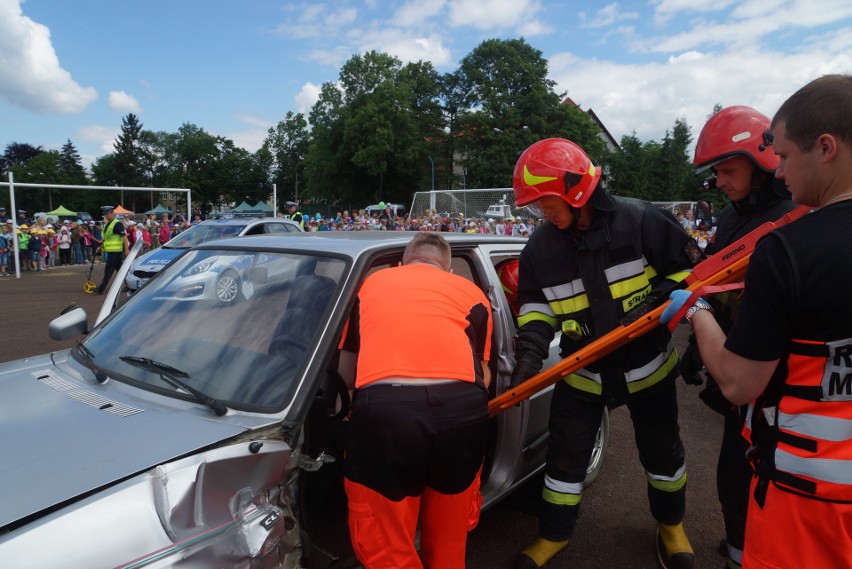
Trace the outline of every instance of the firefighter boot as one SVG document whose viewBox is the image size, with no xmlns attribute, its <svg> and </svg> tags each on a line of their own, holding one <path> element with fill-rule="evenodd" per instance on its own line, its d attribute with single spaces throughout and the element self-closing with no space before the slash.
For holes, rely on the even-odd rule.
<svg viewBox="0 0 852 569">
<path fill-rule="evenodd" d="M 657 531 L 657 551 L 659 563 L 663 569 L 692 569 L 694 566 L 694 552 L 684 531 L 682 523 L 675 525 L 670 525 L 659 523 Z"/>
<path fill-rule="evenodd" d="M 535 542 L 518 553 L 514 562 L 513 569 L 539 569 L 545 567 L 551 559 L 566 548 L 568 544 L 568 540 L 560 541 L 552 541 L 542 538 L 538 538 Z"/>
</svg>

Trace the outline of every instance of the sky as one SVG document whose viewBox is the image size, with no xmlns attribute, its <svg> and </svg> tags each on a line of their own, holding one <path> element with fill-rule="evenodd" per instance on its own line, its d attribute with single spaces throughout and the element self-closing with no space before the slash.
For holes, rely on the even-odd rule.
<svg viewBox="0 0 852 569">
<path fill-rule="evenodd" d="M 456 70 L 461 59 L 486 39 L 524 39 L 548 60 L 550 80 L 585 110 L 592 109 L 616 140 L 633 133 L 641 140 L 660 140 L 679 118 L 687 119 L 695 138 L 715 105 L 751 105 L 770 117 L 790 94 L 812 79 L 827 73 L 852 73 L 852 0 L 660 0 L 605 2 L 566 0 L 380 0 L 312 2 L 261 0 L 0 0 L 0 151 L 13 141 L 58 150 L 70 138 L 88 167 L 94 159 L 111 151 L 125 114 L 136 113 L 146 130 L 176 132 L 183 123 L 191 123 L 253 152 L 259 148 L 269 129 L 291 112 L 308 114 L 323 83 L 337 81 L 341 65 L 353 55 L 373 50 L 389 53 L 404 61 L 429 60 L 441 74 Z"/>
</svg>

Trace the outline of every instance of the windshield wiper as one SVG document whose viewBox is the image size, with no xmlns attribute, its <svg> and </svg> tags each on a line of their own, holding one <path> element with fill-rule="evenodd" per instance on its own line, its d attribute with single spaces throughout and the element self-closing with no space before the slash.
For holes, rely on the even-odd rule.
<svg viewBox="0 0 852 569">
<path fill-rule="evenodd" d="M 107 374 L 94 362 L 95 354 L 80 342 L 76 344 L 77 351 L 87 368 L 94 373 L 96 381 L 99 383 L 104 383 L 107 378 Z"/>
<path fill-rule="evenodd" d="M 227 414 L 228 408 L 221 402 L 192 387 L 179 379 L 177 378 L 190 378 L 188 373 L 166 364 L 152 360 L 148 358 L 133 356 L 120 356 L 119 359 L 138 368 L 158 374 L 162 380 L 176 388 L 183 389 L 195 397 L 197 401 L 209 407 L 215 412 L 218 417 Z"/>
</svg>

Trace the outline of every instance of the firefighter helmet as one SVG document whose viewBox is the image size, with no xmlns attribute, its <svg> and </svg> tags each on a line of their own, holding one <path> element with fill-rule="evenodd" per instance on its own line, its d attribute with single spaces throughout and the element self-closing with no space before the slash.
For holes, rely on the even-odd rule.
<svg viewBox="0 0 852 569">
<path fill-rule="evenodd" d="M 773 172 L 779 164 L 779 157 L 772 152 L 764 135 L 770 127 L 770 119 L 752 108 L 745 106 L 731 106 L 716 113 L 707 121 L 698 138 L 693 162 L 698 172 L 712 167 L 736 155 L 746 155 L 764 172 Z"/>
<path fill-rule="evenodd" d="M 515 317 L 519 315 L 520 304 L 518 298 L 518 282 L 519 260 L 515 258 L 506 260 L 500 263 L 497 268 L 497 273 L 502 285 L 503 290 L 509 303 L 511 309 Z"/>
<path fill-rule="evenodd" d="M 550 138 L 536 142 L 524 151 L 519 158 L 514 171 L 513 180 L 516 207 L 528 206 L 543 197 L 550 195 L 559 197 L 566 201 L 570 206 L 579 208 L 586 204 L 597 186 L 601 175 L 601 168 L 594 166 L 585 152 L 576 144 L 566 139 Z"/>
</svg>

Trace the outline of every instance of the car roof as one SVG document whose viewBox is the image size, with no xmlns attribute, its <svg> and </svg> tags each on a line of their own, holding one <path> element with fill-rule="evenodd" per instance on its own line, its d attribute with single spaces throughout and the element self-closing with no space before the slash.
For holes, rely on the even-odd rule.
<svg viewBox="0 0 852 569">
<path fill-rule="evenodd" d="M 303 231 L 301 225 L 296 222 L 289 219 L 272 217 L 236 217 L 238 218 L 216 219 L 211 219 L 203 221 L 194 225 L 189 228 L 203 226 L 223 226 L 252 227 L 259 224 L 274 224 L 289 225 L 299 229 L 297 231 Z"/>
<path fill-rule="evenodd" d="M 225 239 L 206 242 L 195 248 L 202 249 L 290 250 L 314 251 L 356 257 L 368 251 L 398 246 L 403 247 L 418 233 L 405 231 L 329 231 L 321 232 L 289 233 L 275 236 L 267 235 L 245 236 L 237 240 Z M 490 244 L 523 245 L 528 242 L 528 238 L 521 237 L 499 236 L 491 234 L 472 234 L 449 232 L 443 232 L 439 234 L 446 239 L 451 247 L 470 247 L 485 243 Z"/>
</svg>

